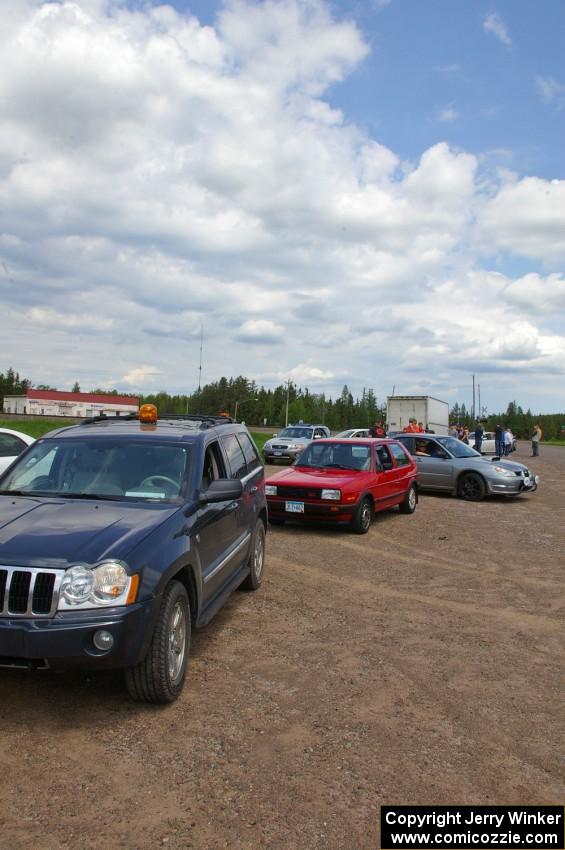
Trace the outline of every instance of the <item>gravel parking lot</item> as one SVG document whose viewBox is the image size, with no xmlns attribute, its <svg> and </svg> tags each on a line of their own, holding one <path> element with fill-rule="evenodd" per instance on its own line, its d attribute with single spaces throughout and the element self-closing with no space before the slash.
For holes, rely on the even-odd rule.
<svg viewBox="0 0 565 850">
<path fill-rule="evenodd" d="M 496 499 L 474 504 L 443 496 L 423 496 L 413 517 L 393 511 L 379 515 L 366 537 L 341 531 L 286 526 L 269 531 L 266 583 L 258 594 L 235 594 L 208 628 L 195 634 L 188 682 L 181 700 L 169 707 L 149 707 L 129 702 L 119 674 L 27 674 L 0 670 L 1 771 L 0 848 L 90 849 L 283 848 L 290 850 L 376 850 L 381 804 L 558 804 L 565 798 L 564 598 L 565 530 L 564 516 L 565 450 L 542 445 L 541 457 L 530 460 L 524 443 L 513 458 L 528 463 L 543 478 L 538 492 L 513 501 Z"/>
</svg>

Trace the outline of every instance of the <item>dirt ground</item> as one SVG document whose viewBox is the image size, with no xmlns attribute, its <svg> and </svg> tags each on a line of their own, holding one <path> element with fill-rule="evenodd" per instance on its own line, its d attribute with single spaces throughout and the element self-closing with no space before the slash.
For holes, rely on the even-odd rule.
<svg viewBox="0 0 565 850">
<path fill-rule="evenodd" d="M 187 687 L 177 704 L 159 709 L 129 702 L 119 674 L 30 674 L 0 670 L 0 850 L 107 850 L 266 848 L 290 850 L 376 850 L 381 804 L 559 804 L 565 797 L 564 610 L 565 524 L 564 520 L 565 450 L 542 445 L 540 458 L 530 461 L 525 443 L 514 457 L 529 464 L 543 478 L 538 492 L 514 501 L 497 499 L 475 504 L 444 496 L 423 496 L 413 517 L 392 511 L 379 515 L 366 537 L 341 531 L 287 526 L 269 531 L 266 582 L 257 594 L 237 593 L 207 629 L 195 633 Z"/>
</svg>

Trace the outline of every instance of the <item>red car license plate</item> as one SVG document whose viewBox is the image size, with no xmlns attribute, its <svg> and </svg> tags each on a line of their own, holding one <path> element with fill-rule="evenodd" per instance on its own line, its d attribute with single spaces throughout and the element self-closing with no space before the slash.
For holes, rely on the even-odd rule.
<svg viewBox="0 0 565 850">
<path fill-rule="evenodd" d="M 295 501 L 286 501 L 285 508 L 286 512 L 300 513 L 304 513 L 304 503 Z"/>
</svg>

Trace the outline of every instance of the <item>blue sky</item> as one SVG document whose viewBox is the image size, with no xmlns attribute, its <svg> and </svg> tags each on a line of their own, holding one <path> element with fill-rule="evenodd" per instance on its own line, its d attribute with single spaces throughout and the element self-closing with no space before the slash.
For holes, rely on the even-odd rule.
<svg viewBox="0 0 565 850">
<path fill-rule="evenodd" d="M 474 372 L 487 410 L 500 411 L 513 399 L 537 412 L 564 410 L 565 330 L 565 62 L 563 55 L 565 4 L 561 0 L 480 2 L 445 0 L 368 0 L 356 3 L 295 0 L 151 3 L 92 0 L 51 3 L 16 0 L 9 7 L 0 41 L 0 200 L 2 219 L 0 242 L 6 362 L 37 382 L 68 388 L 78 379 L 83 389 L 106 386 L 125 391 L 192 391 L 198 383 L 200 333 L 204 332 L 203 382 L 241 373 L 268 387 L 288 380 L 335 397 L 346 383 L 355 395 L 370 386 L 382 400 L 391 389 L 469 403 Z"/>
</svg>

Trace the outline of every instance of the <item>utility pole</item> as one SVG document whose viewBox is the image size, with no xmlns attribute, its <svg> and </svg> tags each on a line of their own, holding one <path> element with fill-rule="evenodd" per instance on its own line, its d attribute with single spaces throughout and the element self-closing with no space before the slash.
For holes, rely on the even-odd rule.
<svg viewBox="0 0 565 850">
<path fill-rule="evenodd" d="M 473 423 L 474 423 L 476 419 L 475 412 L 475 376 L 473 373 L 472 377 L 473 387 L 472 408 L 472 417 Z"/>
<path fill-rule="evenodd" d="M 482 414 L 481 402 L 480 393 L 480 382 L 478 385 L 478 402 L 479 418 L 481 418 Z"/>
<path fill-rule="evenodd" d="M 289 426 L 288 425 L 289 403 L 290 378 L 288 378 L 287 381 L 286 405 L 285 423 L 285 427 Z"/>
</svg>

